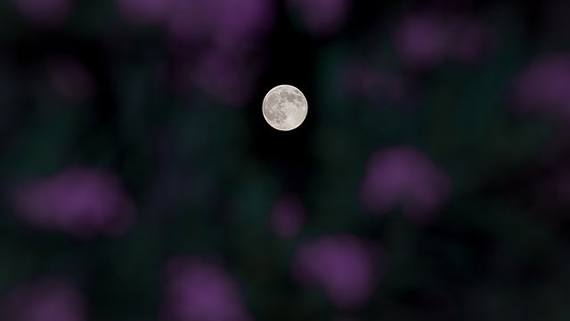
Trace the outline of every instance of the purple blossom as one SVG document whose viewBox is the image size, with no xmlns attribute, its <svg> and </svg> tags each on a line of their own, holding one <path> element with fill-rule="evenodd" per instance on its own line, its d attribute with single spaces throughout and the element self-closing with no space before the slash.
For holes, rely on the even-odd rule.
<svg viewBox="0 0 570 321">
<path fill-rule="evenodd" d="M 412 69 L 419 70 L 431 69 L 448 58 L 469 63 L 476 63 L 480 61 L 490 44 L 491 34 L 489 29 L 482 23 L 470 17 L 462 16 L 445 19 L 439 15 L 427 13 L 414 13 L 404 18 L 397 26 L 395 32 L 395 46 L 404 63 Z"/>
<path fill-rule="evenodd" d="M 172 259 L 167 265 L 166 272 L 166 292 L 162 308 L 162 321 L 248 321 L 252 320 L 241 297 L 240 289 L 234 279 L 224 270 L 216 265 L 193 258 L 179 258 Z"/>
<path fill-rule="evenodd" d="M 182 92 L 188 92 L 188 86 L 193 86 L 212 96 L 216 97 L 219 101 L 234 107 L 242 107 L 250 98 L 254 90 L 255 83 L 259 74 L 261 67 L 264 62 L 263 56 L 260 57 L 250 52 L 237 53 L 229 51 L 219 50 L 203 50 L 193 57 L 187 58 L 184 57 L 177 61 L 172 61 L 164 68 L 166 79 L 178 90 Z M 257 58 L 250 62 L 243 61 L 247 58 Z"/>
<path fill-rule="evenodd" d="M 122 234 L 132 225 L 135 218 L 134 204 L 127 196 L 118 178 L 111 174 L 103 171 L 78 167 L 66 170 L 56 175 L 25 184 L 16 189 L 14 196 L 14 205 L 17 213 L 21 219 L 31 224 L 45 229 L 58 230 L 80 238 L 90 238 L 98 234 L 105 234 L 115 236 Z"/>
<path fill-rule="evenodd" d="M 568 18 L 570 14 L 570 4 L 566 1 L 562 1 L 549 1 L 544 3 L 540 15 L 542 20 L 541 29 L 545 36 L 549 37 L 555 37 L 562 40 L 570 36 L 570 22 Z"/>
<path fill-rule="evenodd" d="M 559 169 L 558 168 L 558 172 L 555 178 L 552 179 L 552 185 L 554 185 L 553 189 L 556 193 L 551 193 L 554 191 L 550 191 L 551 196 L 555 196 L 551 194 L 557 194 L 561 199 L 566 201 L 570 199 L 570 168 L 563 168 Z"/>
<path fill-rule="evenodd" d="M 292 263 L 292 272 L 293 278 L 302 284 L 317 286 L 325 291 L 331 303 L 340 308 L 347 309 L 357 309 L 366 304 L 373 292 L 377 282 L 384 272 L 386 257 L 382 250 L 363 241 L 352 235 L 334 235 L 324 237 L 302 245 L 295 254 Z"/>
<path fill-rule="evenodd" d="M 405 63 L 413 69 L 425 69 L 432 68 L 442 60 L 447 53 L 447 46 L 448 32 L 442 19 L 438 15 L 422 14 L 413 14 L 402 20 L 397 27 L 395 35 L 396 48 Z"/>
<path fill-rule="evenodd" d="M 46 278 L 36 282 L 21 285 L 9 292 L 0 309 L 0 319 L 14 321 L 87 321 L 87 305 L 85 299 L 81 293 L 61 280 L 54 278 Z"/>
<path fill-rule="evenodd" d="M 175 87 L 187 92 L 187 86 L 194 86 L 218 98 L 223 102 L 238 107 L 243 106 L 251 96 L 258 76 L 265 60 L 260 43 L 272 28 L 275 17 L 273 1 L 259 0 L 224 0 L 200 1 L 170 0 L 170 10 L 166 25 L 168 37 L 168 46 L 173 58 L 168 65 L 173 65 L 172 81 Z"/>
<path fill-rule="evenodd" d="M 299 10 L 306 27 L 310 33 L 316 36 L 328 36 L 338 31 L 343 25 L 347 17 L 350 6 L 350 2 L 347 0 L 288 0 L 288 4 L 290 8 Z"/>
<path fill-rule="evenodd" d="M 68 57 L 58 57 L 51 60 L 48 64 L 48 75 L 50 78 L 52 83 L 59 95 L 69 101 L 78 102 L 84 101 L 94 94 L 95 81 L 84 65 L 76 59 Z"/>
<path fill-rule="evenodd" d="M 269 0 L 219 0 L 221 3 L 218 8 L 217 18 L 219 22 L 217 30 L 216 39 L 217 45 L 227 48 L 238 48 L 244 45 L 244 43 L 255 42 L 261 37 L 266 36 L 273 27 L 275 18 L 275 10 L 273 1 Z"/>
<path fill-rule="evenodd" d="M 355 60 L 348 61 L 339 69 L 338 77 L 339 85 L 347 91 L 347 92 L 360 98 L 371 98 L 371 96 L 377 87 L 381 77 L 375 71 L 375 67 L 366 61 L 354 59 Z"/>
<path fill-rule="evenodd" d="M 450 25 L 452 31 L 448 46 L 449 55 L 456 60 L 468 63 L 478 63 L 489 49 L 491 43 L 492 37 L 491 31 L 482 22 L 466 17 L 457 17 Z"/>
<path fill-rule="evenodd" d="M 369 160 L 364 179 L 361 186 L 361 197 L 364 205 L 371 213 L 379 215 L 383 214 L 400 205 L 403 212 L 411 221 L 419 223 L 431 219 L 449 197 L 451 192 L 451 183 L 446 173 L 416 148 L 409 146 L 395 147 L 375 153 Z"/>
<path fill-rule="evenodd" d="M 375 102 L 379 94 L 396 101 L 404 101 L 406 98 L 406 93 L 409 89 L 410 85 L 408 80 L 404 78 L 386 70 L 377 70 L 377 68 L 368 62 L 359 60 L 349 61 L 340 68 L 338 75 L 339 86 L 345 90 L 349 94 L 361 99 L 365 99 L 371 102 Z"/>
<path fill-rule="evenodd" d="M 256 36 L 263 35 L 271 29 L 275 20 L 273 1 L 261 0 L 215 0 L 209 1 L 189 0 L 169 0 L 170 7 L 166 24 L 170 37 L 181 40 L 194 41 L 209 40 L 219 45 L 229 41 L 236 45 L 243 45 L 243 42 L 250 42 Z"/>
<path fill-rule="evenodd" d="M 531 112 L 539 114 L 543 114 L 561 118 L 567 121 L 570 120 L 570 55 L 564 54 L 551 54 L 540 58 L 532 63 L 526 68 L 521 73 L 515 81 L 514 103 L 517 111 L 521 113 L 526 113 Z"/>
<path fill-rule="evenodd" d="M 193 84 L 209 93 L 218 97 L 226 103 L 236 106 L 241 106 L 248 100 L 254 89 L 254 77 L 252 70 L 248 70 L 245 65 L 235 61 L 231 56 L 219 51 L 206 52 L 198 59 L 198 63 L 194 65 L 190 75 Z"/>
<path fill-rule="evenodd" d="M 220 5 L 220 0 L 208 1 L 186 0 L 169 0 L 170 8 L 166 24 L 168 35 L 175 40 L 196 41 L 211 39 L 216 36 L 216 25 L 218 24 L 216 8 Z"/>
<path fill-rule="evenodd" d="M 141 24 L 155 24 L 164 21 L 167 17 L 169 9 L 170 0 L 116 0 L 118 8 L 122 15 L 128 20 L 134 23 Z"/>
<path fill-rule="evenodd" d="M 288 238 L 293 237 L 299 233 L 303 226 L 305 219 L 305 208 L 299 199 L 291 196 L 284 196 L 276 201 L 272 209 L 270 219 L 270 223 L 273 230 L 276 235 L 282 238 Z"/>
<path fill-rule="evenodd" d="M 71 11 L 74 0 L 12 0 L 17 8 L 23 16 L 29 20 L 42 26 L 51 26 L 63 23 Z"/>
</svg>

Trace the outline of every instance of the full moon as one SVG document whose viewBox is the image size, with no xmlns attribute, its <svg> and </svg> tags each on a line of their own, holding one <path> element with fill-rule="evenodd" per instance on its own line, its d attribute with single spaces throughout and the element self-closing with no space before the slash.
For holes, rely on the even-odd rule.
<svg viewBox="0 0 570 321">
<path fill-rule="evenodd" d="M 270 126 L 281 131 L 290 131 L 300 126 L 305 120 L 308 110 L 308 104 L 306 99 L 302 92 L 294 86 L 286 85 L 279 85 L 270 90 L 266 95 L 263 101 L 262 112 L 265 119 Z"/>
</svg>

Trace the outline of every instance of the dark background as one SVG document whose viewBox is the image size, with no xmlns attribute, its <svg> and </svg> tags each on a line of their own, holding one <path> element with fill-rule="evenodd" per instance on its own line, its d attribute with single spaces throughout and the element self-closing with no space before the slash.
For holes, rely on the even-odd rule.
<svg viewBox="0 0 570 321">
<path fill-rule="evenodd" d="M 1 0 L 0 5 L 0 187 L 3 194 L 0 221 L 0 320 L 17 321 L 147 320 L 182 321 L 246 320 L 238 314 L 223 317 L 211 311 L 230 311 L 234 303 L 254 320 L 569 320 L 570 254 L 568 212 L 570 204 L 570 138 L 568 131 L 570 104 L 570 5 L 565 1 L 455 1 L 243 0 L 116 0 Z M 260 112 L 264 94 L 280 83 L 294 85 L 306 95 L 310 110 L 303 125 L 285 133 L 269 127 Z M 192 283 L 169 272 L 168 263 L 181 257 L 203 263 L 188 263 L 179 273 L 198 276 Z M 307 257 L 298 254 L 315 244 Z M 235 284 L 237 296 L 227 294 Z"/>
</svg>

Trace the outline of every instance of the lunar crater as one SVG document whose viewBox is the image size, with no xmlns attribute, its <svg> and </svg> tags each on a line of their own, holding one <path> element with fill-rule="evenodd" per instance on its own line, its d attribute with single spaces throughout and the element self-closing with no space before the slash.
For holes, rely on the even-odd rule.
<svg viewBox="0 0 570 321">
<path fill-rule="evenodd" d="M 281 85 L 270 90 L 264 99 L 262 109 L 264 117 L 268 124 L 277 130 L 286 131 L 292 130 L 300 126 L 305 120 L 308 110 L 307 100 L 300 90 L 290 85 Z"/>
</svg>

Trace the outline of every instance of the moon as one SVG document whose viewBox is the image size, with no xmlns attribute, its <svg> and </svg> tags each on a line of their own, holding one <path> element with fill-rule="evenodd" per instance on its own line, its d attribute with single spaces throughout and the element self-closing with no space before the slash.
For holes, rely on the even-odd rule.
<svg viewBox="0 0 570 321">
<path fill-rule="evenodd" d="M 282 131 L 289 131 L 297 128 L 303 123 L 307 115 L 308 109 L 308 104 L 306 99 L 302 92 L 296 87 L 289 85 L 279 85 L 270 90 L 266 95 L 263 101 L 262 112 L 265 119 L 268 124 L 275 129 Z"/>
</svg>

